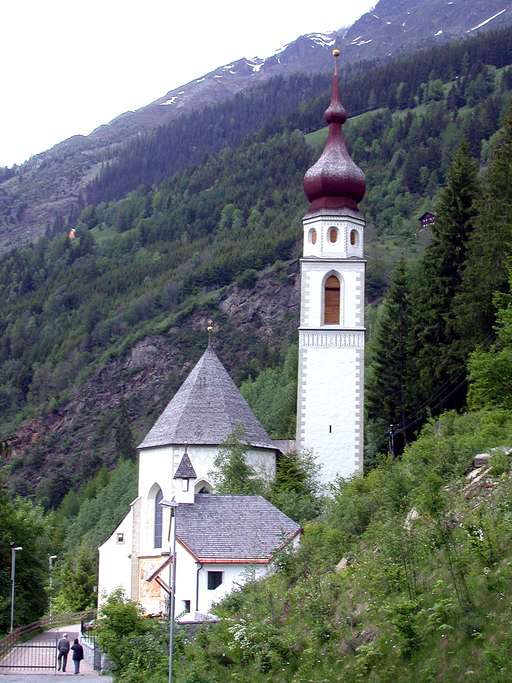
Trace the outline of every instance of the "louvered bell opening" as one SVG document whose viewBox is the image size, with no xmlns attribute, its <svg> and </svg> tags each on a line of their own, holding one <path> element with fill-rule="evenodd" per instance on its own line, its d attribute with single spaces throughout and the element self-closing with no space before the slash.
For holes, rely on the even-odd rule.
<svg viewBox="0 0 512 683">
<path fill-rule="evenodd" d="M 324 324 L 329 325 L 340 324 L 340 282 L 336 276 L 331 276 L 326 280 L 325 289 Z"/>
</svg>

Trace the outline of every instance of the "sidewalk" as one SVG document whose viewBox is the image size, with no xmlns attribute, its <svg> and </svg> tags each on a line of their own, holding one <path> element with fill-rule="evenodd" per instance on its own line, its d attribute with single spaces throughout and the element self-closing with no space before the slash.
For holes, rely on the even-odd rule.
<svg viewBox="0 0 512 683">
<path fill-rule="evenodd" d="M 73 672 L 74 668 L 70 652 L 67 663 L 66 672 L 50 671 L 43 669 L 18 669 L 16 672 L 4 673 L 0 670 L 0 683 L 46 683 L 50 682 L 55 683 L 57 677 L 62 677 L 75 676 Z M 67 626 L 55 628 L 40 634 L 29 641 L 25 645 L 31 644 L 34 645 L 46 643 L 49 641 L 56 642 L 65 632 L 72 643 L 75 638 L 79 638 L 80 626 L 76 624 Z M 112 683 L 112 677 L 99 675 L 87 662 L 81 661 L 80 674 L 76 675 L 76 678 L 86 678 L 87 682 Z M 11 663 L 16 664 L 16 657 L 11 654 Z M 24 664 L 19 654 L 19 665 Z"/>
</svg>

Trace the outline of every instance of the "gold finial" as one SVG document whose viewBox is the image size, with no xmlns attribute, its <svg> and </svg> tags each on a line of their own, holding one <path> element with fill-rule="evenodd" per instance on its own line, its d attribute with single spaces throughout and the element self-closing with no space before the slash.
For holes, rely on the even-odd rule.
<svg viewBox="0 0 512 683">
<path fill-rule="evenodd" d="M 208 344 L 210 344 L 212 336 L 214 329 L 214 321 L 210 319 L 207 322 L 208 342 Z"/>
<path fill-rule="evenodd" d="M 338 58 L 340 56 L 341 52 L 339 48 L 334 48 L 332 51 L 333 56 L 336 58 Z"/>
</svg>

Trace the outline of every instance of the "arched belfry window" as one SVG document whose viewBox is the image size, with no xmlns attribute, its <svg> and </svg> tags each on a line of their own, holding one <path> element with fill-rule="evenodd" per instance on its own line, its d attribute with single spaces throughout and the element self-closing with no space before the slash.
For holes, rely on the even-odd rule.
<svg viewBox="0 0 512 683">
<path fill-rule="evenodd" d="M 159 488 L 155 496 L 154 503 L 154 548 L 161 548 L 162 546 L 163 513 L 163 508 L 161 504 L 160 504 L 163 498 L 162 490 Z"/>
<path fill-rule="evenodd" d="M 350 233 L 350 242 L 351 246 L 357 246 L 359 241 L 359 235 L 357 230 L 353 229 Z"/>
<path fill-rule="evenodd" d="M 309 237 L 309 242 L 315 245 L 317 240 L 317 233 L 315 229 L 313 228 L 309 230 L 308 239 Z"/>
<path fill-rule="evenodd" d="M 330 228 L 329 229 L 329 241 L 332 243 L 336 243 L 338 239 L 338 232 L 337 228 L 333 227 L 332 227 Z"/>
<path fill-rule="evenodd" d="M 340 281 L 337 276 L 331 275 L 326 279 L 324 289 L 324 324 L 340 324 L 340 288 Z"/>
</svg>

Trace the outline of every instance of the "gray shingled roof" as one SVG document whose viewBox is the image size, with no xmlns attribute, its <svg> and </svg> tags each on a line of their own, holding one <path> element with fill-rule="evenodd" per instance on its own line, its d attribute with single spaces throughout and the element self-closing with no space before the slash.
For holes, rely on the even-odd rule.
<svg viewBox="0 0 512 683">
<path fill-rule="evenodd" d="M 244 560 L 269 561 L 275 552 L 300 531 L 300 526 L 261 496 L 249 496 L 198 494 L 195 498 L 195 504 L 179 504 L 177 512 L 177 536 L 193 553 L 201 562 L 209 560 Z"/>
<path fill-rule="evenodd" d="M 197 477 L 196 473 L 187 452 L 185 452 L 175 473 L 174 479 L 180 478 L 185 479 L 196 479 Z"/>
<path fill-rule="evenodd" d="M 187 378 L 144 439 L 138 448 L 143 448 L 173 444 L 205 444 L 216 445 L 221 444 L 238 425 L 242 425 L 245 431 L 245 440 L 253 447 L 276 448 L 211 347 L 208 347 Z"/>
</svg>

